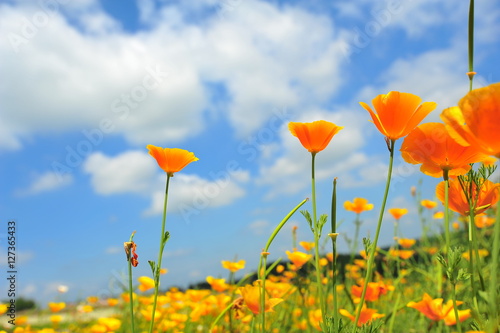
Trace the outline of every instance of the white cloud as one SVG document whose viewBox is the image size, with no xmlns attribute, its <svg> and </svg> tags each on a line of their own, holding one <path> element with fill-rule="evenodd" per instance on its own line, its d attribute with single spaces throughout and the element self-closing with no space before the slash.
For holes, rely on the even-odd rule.
<svg viewBox="0 0 500 333">
<path fill-rule="evenodd" d="M 255 220 L 248 225 L 248 229 L 255 235 L 262 235 L 266 232 L 268 231 L 269 225 L 270 225 L 268 221 L 264 220 Z"/>
<path fill-rule="evenodd" d="M 316 180 L 321 181 L 329 178 L 346 176 L 351 171 L 365 164 L 367 160 L 366 156 L 358 151 L 364 144 L 363 127 L 369 122 L 359 121 L 361 114 L 357 111 L 346 111 L 330 112 L 319 110 L 310 110 L 300 117 L 292 121 L 309 122 L 323 119 L 334 123 L 339 126 L 344 126 L 344 129 L 334 136 L 328 147 L 316 156 Z M 287 127 L 283 126 L 279 134 L 282 142 L 282 155 L 269 161 L 262 161 L 258 184 L 270 186 L 268 199 L 280 194 L 293 194 L 305 188 L 310 182 L 309 173 L 310 175 L 311 159 L 310 154 L 303 148 L 298 139 L 291 135 Z"/>
<path fill-rule="evenodd" d="M 163 213 L 165 178 L 165 173 L 160 171 L 155 161 L 148 153 L 140 151 L 128 151 L 113 157 L 107 156 L 101 152 L 92 153 L 83 164 L 83 170 L 91 176 L 91 183 L 95 191 L 100 194 L 107 195 L 125 193 L 132 193 L 151 197 L 151 206 L 145 211 L 146 215 Z M 217 178 L 210 180 L 199 176 L 182 173 L 177 174 L 171 179 L 168 202 L 169 211 L 184 213 L 190 215 L 193 211 L 197 214 L 207 208 L 225 206 L 244 196 L 246 192 L 241 185 L 249 181 L 250 177 L 248 171 L 238 168 L 217 173 Z"/>
<path fill-rule="evenodd" d="M 17 191 L 17 194 L 22 196 L 29 195 L 33 195 L 49 191 L 51 191 L 70 185 L 73 181 L 73 175 L 67 174 L 61 175 L 55 172 L 47 172 L 35 176 L 33 181 L 27 188 L 23 189 Z"/>
<path fill-rule="evenodd" d="M 83 166 L 84 172 L 91 174 L 91 182 L 94 189 L 97 193 L 107 195 L 121 193 L 136 193 L 143 194 L 156 188 L 154 181 L 157 176 L 158 167 L 155 161 L 148 153 L 140 151 L 127 151 L 115 157 L 109 157 L 100 152 L 94 153 L 88 157 Z"/>
<path fill-rule="evenodd" d="M 428 101 L 432 101 L 438 104 L 437 108 L 426 118 L 424 122 L 433 121 L 439 121 L 439 115 L 443 109 L 456 105 L 459 99 L 465 95 L 468 91 L 468 80 L 465 74 L 467 70 L 466 56 L 464 52 L 460 52 L 461 49 L 465 49 L 463 45 L 456 44 L 446 49 L 428 51 L 414 57 L 406 59 L 396 59 L 381 78 L 382 84 L 375 86 L 369 86 L 362 89 L 357 100 L 371 104 L 371 100 L 378 94 L 385 94 L 389 91 L 393 90 L 412 93 L 421 97 L 423 102 Z M 462 71 L 456 70 L 462 68 Z"/>
<path fill-rule="evenodd" d="M 273 108 L 285 106 L 296 108 L 325 101 L 339 87 L 341 80 L 340 72 L 339 40 L 334 36 L 330 18 L 307 13 L 303 10 L 291 7 L 279 8 L 263 1 L 244 1 L 223 19 L 216 14 L 204 21 L 203 26 L 185 22 L 181 7 L 164 5 L 160 15 L 169 15 L 169 20 L 158 20 L 146 30 L 130 34 L 120 30 L 117 22 L 103 11 L 97 3 L 91 2 L 62 8 L 71 21 L 63 16 L 63 10 L 50 12 L 48 21 L 27 35 L 27 27 L 36 23 L 30 21 L 33 8 L 26 5 L 13 6 L 5 4 L 0 6 L 0 32 L 8 37 L 0 41 L 1 72 L 9 78 L 9 85 L 0 85 L 0 106 L 3 111 L 2 122 L 9 132 L 3 135 L 12 139 L 3 146 L 12 148 L 19 144 L 19 139 L 33 133 L 71 130 L 76 127 L 97 128 L 103 119 L 110 120 L 110 132 L 122 135 L 132 142 L 176 141 L 197 135 L 204 128 L 203 113 L 212 107 L 204 81 L 221 83 L 227 88 L 229 100 L 227 108 L 229 119 L 239 135 L 245 135 L 258 128 L 272 113 Z M 143 16 L 151 16 L 151 2 L 142 1 L 138 3 Z M 24 98 L 25 91 L 30 91 L 30 98 Z"/>
</svg>

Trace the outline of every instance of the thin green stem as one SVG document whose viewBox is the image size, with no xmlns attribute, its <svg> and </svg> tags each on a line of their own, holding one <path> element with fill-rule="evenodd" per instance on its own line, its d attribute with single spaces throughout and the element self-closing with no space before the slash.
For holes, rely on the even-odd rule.
<svg viewBox="0 0 500 333">
<path fill-rule="evenodd" d="M 389 191 L 392 173 L 394 156 L 394 152 L 395 140 L 390 140 L 390 144 L 389 148 L 390 154 L 388 172 L 387 178 L 386 185 L 380 211 L 376 232 L 374 241 L 371 245 L 369 256 L 368 258 L 367 269 L 360 301 L 357 310 L 352 332 L 355 333 L 357 328 L 357 324 L 359 320 L 361 312 L 364 302 L 367 289 L 367 286 L 370 281 L 373 269 L 374 259 L 381 227 L 384 214 Z"/>
<path fill-rule="evenodd" d="M 454 314 L 457 322 L 456 324 L 458 329 L 458 333 L 462 333 L 461 321 L 459 319 L 457 304 L 456 290 L 456 286 L 454 282 L 452 284 L 452 297 Z"/>
<path fill-rule="evenodd" d="M 498 284 L 499 267 L 500 237 L 500 208 L 497 204 L 496 213 L 496 220 L 494 226 L 494 233 L 492 237 L 493 240 L 492 251 L 491 272 L 489 290 L 489 310 L 490 308 L 489 319 L 488 332 L 493 333 L 498 332 L 499 315 L 498 310 L 498 295 L 499 291 Z"/>
<path fill-rule="evenodd" d="M 160 272 L 164 247 L 166 243 L 167 238 L 165 234 L 166 214 L 167 210 L 168 194 L 169 184 L 171 175 L 167 174 L 164 203 L 162 221 L 160 239 L 160 246 L 158 256 L 158 260 L 155 267 L 154 274 L 154 281 L 155 285 L 154 292 L 153 305 L 152 310 L 151 321 L 149 329 L 149 333 L 153 333 L 155 313 L 157 305 L 157 301 L 159 289 L 159 284 Z"/>
<path fill-rule="evenodd" d="M 468 25 L 468 58 L 469 72 L 473 72 L 474 70 L 473 62 L 474 50 L 474 0 L 470 0 L 469 12 Z M 472 90 L 473 86 L 473 79 L 474 75 L 469 75 L 469 90 Z"/>
<path fill-rule="evenodd" d="M 336 225 L 336 218 L 337 196 L 336 191 L 337 181 L 336 177 L 333 182 L 332 200 L 331 207 L 331 227 L 332 237 L 331 235 L 332 243 L 332 283 L 333 303 L 333 307 L 334 325 L 339 326 L 338 319 L 338 305 L 336 285 L 337 272 L 336 261 L 336 240 L 337 236 Z"/>
<path fill-rule="evenodd" d="M 393 309 L 391 314 L 391 318 L 389 324 L 389 329 L 388 333 L 392 333 L 393 332 L 393 328 L 396 316 L 396 312 L 397 312 L 401 296 L 401 292 L 398 292 L 396 300 L 394 304 Z"/>
<path fill-rule="evenodd" d="M 284 219 L 280 222 L 271 235 L 268 240 L 264 248 L 260 258 L 258 269 L 258 274 L 259 278 L 262 282 L 260 295 L 261 313 L 261 322 L 262 324 L 261 331 L 264 332 L 265 328 L 265 282 L 267 275 L 266 271 L 267 265 L 267 257 L 269 248 L 272 242 L 282 228 L 285 224 L 291 217 L 308 199 L 306 198 L 287 214 Z"/>
<path fill-rule="evenodd" d="M 316 153 L 311 153 L 312 157 L 311 170 L 311 176 L 312 198 L 313 220 L 314 239 L 315 247 L 314 246 L 315 257 L 316 277 L 321 314 L 322 314 L 323 325 L 327 325 L 326 316 L 326 307 L 322 283 L 321 274 L 321 267 L 319 263 L 320 260 L 319 255 L 319 240 L 321 231 L 319 228 L 317 217 L 315 185 L 315 159 Z"/>
<path fill-rule="evenodd" d="M 451 244 L 450 237 L 450 228 L 449 207 L 449 183 L 448 170 L 443 170 L 443 178 L 445 183 L 444 186 L 445 203 L 444 212 L 445 234 L 446 247 L 445 248 L 445 253 L 449 253 Z"/>
</svg>

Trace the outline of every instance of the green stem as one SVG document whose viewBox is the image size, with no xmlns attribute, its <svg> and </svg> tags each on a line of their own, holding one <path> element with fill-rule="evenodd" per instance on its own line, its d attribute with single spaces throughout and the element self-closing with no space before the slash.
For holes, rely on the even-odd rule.
<svg viewBox="0 0 500 333">
<path fill-rule="evenodd" d="M 264 248 L 259 262 L 258 271 L 259 278 L 262 282 L 260 297 L 261 311 L 261 321 L 262 325 L 261 330 L 263 333 L 265 329 L 265 282 L 267 274 L 266 272 L 267 264 L 267 257 L 269 248 L 272 242 L 282 228 L 285 224 L 291 217 L 308 199 L 306 198 L 287 214 L 284 219 L 280 222 L 271 235 L 268 240 Z"/>
<path fill-rule="evenodd" d="M 498 316 L 499 318 L 498 309 L 498 302 L 497 302 L 499 290 L 498 285 L 498 279 L 499 269 L 498 265 L 500 258 L 499 259 L 500 245 L 500 208 L 497 203 L 496 214 L 496 221 L 494 225 L 494 233 L 492 237 L 493 240 L 492 251 L 491 272 L 489 290 L 489 307 L 490 311 L 489 316 L 489 327 L 488 332 L 493 333 L 498 332 Z"/>
<path fill-rule="evenodd" d="M 132 259 L 131 261 L 129 257 L 128 264 L 129 285 L 129 303 L 130 309 L 131 323 L 131 327 L 132 333 L 136 332 L 135 331 L 135 327 L 134 308 L 133 287 L 132 284 Z M 131 235 L 129 241 L 131 243 L 133 242 L 133 238 L 135 234 L 135 230 Z"/>
<path fill-rule="evenodd" d="M 450 234 L 449 203 L 449 183 L 448 170 L 443 170 L 444 187 L 445 203 L 444 212 L 445 234 L 446 247 L 445 248 L 445 253 L 449 253 L 451 244 L 450 238 Z"/>
<path fill-rule="evenodd" d="M 474 46 L 474 0 L 470 0 L 469 12 L 468 25 L 468 58 L 469 72 L 473 72 L 474 68 L 473 64 Z M 469 90 L 472 90 L 473 84 L 473 75 L 470 75 L 469 78 L 470 83 L 469 84 Z"/>
<path fill-rule="evenodd" d="M 458 333 L 462 333 L 462 329 L 460 320 L 459 319 L 457 304 L 456 289 L 455 283 L 452 283 L 452 297 L 454 314 L 457 322 L 456 324 L 458 329 Z"/>
<path fill-rule="evenodd" d="M 260 267 L 259 272 L 258 271 L 260 278 L 261 282 L 260 299 L 260 303 L 261 323 L 261 332 L 264 333 L 265 331 L 265 302 L 266 290 L 265 288 L 266 274 L 265 270 L 267 269 L 267 256 L 268 254 L 263 252 L 263 254 L 261 254 L 261 262 L 263 262 L 263 267 Z"/>
<path fill-rule="evenodd" d="M 313 220 L 314 241 L 315 245 L 314 250 L 315 256 L 316 278 L 317 282 L 318 294 L 320 302 L 320 308 L 322 316 L 323 324 L 326 328 L 327 323 L 326 318 L 326 307 L 322 284 L 321 273 L 321 268 L 319 262 L 319 240 L 321 231 L 319 228 L 317 217 L 316 203 L 315 178 L 315 159 L 316 153 L 311 153 L 312 157 L 311 170 L 311 176 L 312 198 Z"/>
<path fill-rule="evenodd" d="M 393 328 L 396 316 L 396 312 L 397 312 L 401 296 L 401 292 L 398 292 L 397 296 L 396 301 L 393 308 L 389 325 L 389 329 L 388 333 L 392 333 L 393 332 Z"/>
<path fill-rule="evenodd" d="M 336 239 L 337 235 L 332 235 L 332 272 L 333 274 L 332 279 L 333 307 L 334 325 L 339 328 L 338 317 L 338 304 L 336 286 L 337 271 L 336 262 Z M 336 191 L 337 179 L 335 178 L 333 182 L 333 187 L 331 209 L 331 230 L 332 234 L 336 234 L 336 214 L 337 198 Z"/>
<path fill-rule="evenodd" d="M 163 211 L 161 231 L 160 238 L 160 246 L 158 256 L 158 260 L 155 268 L 154 275 L 154 279 L 155 285 L 153 303 L 151 321 L 149 329 L 149 333 L 153 333 L 155 314 L 159 289 L 159 284 L 160 272 L 162 260 L 164 245 L 165 247 L 167 236 L 166 238 L 165 234 L 166 214 L 167 210 L 168 192 L 170 179 L 171 177 L 168 173 L 167 176 L 165 194 Z"/>
<path fill-rule="evenodd" d="M 368 282 L 369 284 L 372 275 L 374 259 L 381 227 L 390 186 L 391 179 L 393 166 L 395 140 L 390 140 L 390 145 L 389 149 L 390 153 L 388 172 L 385 190 L 384 195 L 381 206 L 377 227 L 374 241 L 371 246 L 369 255 L 368 259 L 366 275 L 361 296 L 360 302 L 359 302 L 353 327 L 352 333 L 355 333 L 357 329 L 357 324 L 359 320 L 361 312 L 364 303 Z"/>
</svg>

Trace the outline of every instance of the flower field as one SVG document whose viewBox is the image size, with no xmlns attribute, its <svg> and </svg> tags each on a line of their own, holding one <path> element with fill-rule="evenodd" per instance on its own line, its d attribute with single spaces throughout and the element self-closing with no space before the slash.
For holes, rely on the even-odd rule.
<svg viewBox="0 0 500 333">
<path fill-rule="evenodd" d="M 473 37 L 469 41 L 470 68 L 468 74 L 470 88 L 454 106 L 439 111 L 441 122 L 422 122 L 438 106 L 411 93 L 394 91 L 374 96 L 370 102 L 359 102 L 366 111 L 366 120 L 372 122 L 380 134 L 380 141 L 386 144 L 388 164 L 385 188 L 379 208 L 361 196 L 342 203 L 337 202 L 337 179 L 332 179 L 333 191 L 322 196 L 331 196 L 331 214 L 318 216 L 316 201 L 316 162 L 338 133 L 350 129 L 328 121 L 313 119 L 309 122 L 288 122 L 289 133 L 310 163 L 309 174 L 303 175 L 310 183 L 310 196 L 299 203 L 291 203 L 289 212 L 274 228 L 261 252 L 256 254 L 259 260 L 257 267 L 250 267 L 245 260 L 219 260 L 227 276 L 210 276 L 185 290 L 169 287 L 169 279 L 163 258 L 170 236 L 167 223 L 169 197 L 176 196 L 175 191 L 169 191 L 173 177 L 195 162 L 204 163 L 194 153 L 180 148 L 169 148 L 147 145 L 146 149 L 165 175 L 162 220 L 158 225 L 159 239 L 157 259 L 147 262 L 138 256 L 138 245 L 134 241 L 135 231 L 130 230 L 130 239 L 124 239 L 122 260 L 127 263 L 128 273 L 122 282 L 122 291 L 107 298 L 87 295 L 77 302 L 70 303 L 55 299 L 41 308 L 15 312 L 12 303 L 0 304 L 0 312 L 5 320 L 0 332 L 29 333 L 151 333 L 155 332 L 188 333 L 283 333 L 316 332 L 339 333 L 375 332 L 498 333 L 500 328 L 500 184 L 496 170 L 500 153 L 500 82 L 473 89 L 474 70 L 472 65 L 473 43 Z M 418 185 L 411 188 L 414 207 L 388 207 L 394 160 L 399 157 L 407 163 L 419 166 L 423 177 L 439 179 L 433 198 L 422 198 Z M 400 219 L 411 210 L 417 212 L 422 231 L 420 239 L 405 238 L 399 227 Z M 268 261 L 274 238 L 289 231 L 289 249 L 278 255 L 283 259 Z M 342 209 L 350 214 L 354 232 L 348 235 L 338 234 L 336 212 Z M 375 234 L 360 235 L 365 211 L 378 211 Z M 394 223 L 393 243 L 385 247 L 378 246 L 382 223 Z M 308 231 L 314 240 L 310 242 L 298 238 L 298 226 L 283 228 L 292 217 L 303 222 L 299 227 Z M 149 276 L 138 276 L 133 270 L 140 264 L 152 269 Z M 350 252 L 338 253 L 337 237 L 346 239 Z M 61 286 L 60 297 L 68 290 Z"/>
<path fill-rule="evenodd" d="M 306 123 L 289 123 L 289 131 L 311 155 L 311 212 L 301 209 L 308 199 L 298 204 L 276 227 L 262 251 L 258 267 L 246 267 L 245 261 L 220 261 L 229 274 L 227 278 L 206 277 L 206 283 L 199 288 L 162 290 L 159 283 L 166 271 L 162 266 L 163 250 L 170 236 L 165 227 L 170 178 L 198 159 L 192 152 L 148 145 L 149 152 L 166 174 L 166 188 L 158 260 L 150 262 L 152 276 L 134 277 L 133 268 L 139 264 L 133 232 L 123 246 L 130 272 L 122 293 L 114 298 L 102 299 L 90 295 L 80 303 L 49 302 L 46 310 L 17 315 L 14 332 L 331 332 L 498 332 L 500 317 L 498 313 L 499 293 L 498 289 L 500 228 L 498 208 L 499 184 L 488 180 L 495 170 L 495 161 L 500 155 L 498 132 L 490 132 L 493 119 L 500 119 L 500 83 L 472 91 L 461 100 L 458 107 L 445 110 L 442 115 L 445 123 L 418 124 L 436 105 L 429 102 L 421 103 L 419 96 L 397 92 L 377 96 L 373 101 L 374 110 L 363 102 L 378 129 L 385 137 L 390 156 L 386 190 L 374 239 L 363 238 L 363 251 L 356 253 L 363 212 L 374 209 L 374 205 L 359 197 L 343 204 L 344 209 L 354 213 L 355 234 L 349 238 L 352 253 L 340 256 L 336 250 L 337 233 L 336 226 L 336 179 L 333 187 L 331 216 L 316 216 L 315 161 L 342 127 L 323 120 Z M 411 189 L 422 225 L 423 238 L 418 240 L 399 237 L 398 222 L 408 211 L 407 207 L 386 209 L 394 221 L 394 244 L 388 248 L 379 248 L 377 244 L 389 189 L 396 141 L 402 138 L 401 153 L 407 163 L 420 164 L 422 173 L 444 180 L 436 186 L 436 196 L 445 209 L 438 212 L 438 202 L 421 198 L 417 188 Z M 289 219 L 300 210 L 314 237 L 313 243 L 297 240 L 297 226 L 292 228 L 290 250 L 283 254 L 284 260 L 268 263 L 267 258 L 272 241 Z M 428 234 L 430 224 L 442 224 L 443 234 Z M 8 317 L 10 313 L 9 304 L 2 304 L 0 311 Z M 247 271 L 245 278 L 235 281 L 235 273 Z"/>
</svg>

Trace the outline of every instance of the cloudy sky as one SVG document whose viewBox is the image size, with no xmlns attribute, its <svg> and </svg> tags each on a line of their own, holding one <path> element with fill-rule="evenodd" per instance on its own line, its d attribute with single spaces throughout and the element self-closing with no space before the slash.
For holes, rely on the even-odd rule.
<svg viewBox="0 0 500 333">
<path fill-rule="evenodd" d="M 20 294 L 44 302 L 55 299 L 60 283 L 69 286 L 68 300 L 93 294 L 105 297 L 117 294 L 127 265 L 122 245 L 135 230 L 140 264 L 134 275 L 151 275 L 146 260 L 155 260 L 158 247 L 165 177 L 145 148 L 147 144 L 188 149 L 201 159 L 174 176 L 171 183 L 167 227 L 172 236 L 165 249 L 166 285 L 186 286 L 209 275 L 225 277 L 220 260 L 247 259 L 247 272 L 256 267 L 260 252 L 272 230 L 291 209 L 310 194 L 310 156 L 287 130 L 287 122 L 325 119 L 345 127 L 317 157 L 318 213 L 329 213 L 333 177 L 339 178 L 339 203 L 363 196 L 376 205 L 374 210 L 363 214 L 362 236 L 373 235 L 385 181 L 388 157 L 386 145 L 358 101 L 370 102 L 376 95 L 393 90 L 410 92 L 439 105 L 424 121 L 439 121 L 440 110 L 454 105 L 468 91 L 467 38 L 468 2 L 455 0 L 319 1 L 205 0 L 201 1 L 133 0 L 45 0 L 39 1 L 9 0 L 0 2 L 0 118 L 1 190 L 0 194 L 2 266 L 5 270 L 7 220 L 17 222 L 17 247 L 18 287 Z M 476 87 L 499 81 L 500 5 L 495 1 L 476 3 L 475 59 Z M 406 207 L 412 212 L 401 220 L 400 228 L 405 237 L 419 237 L 420 229 L 410 188 L 421 181 L 422 197 L 433 199 L 436 180 L 419 175 L 417 167 L 407 165 L 398 155 L 388 207 Z M 273 260 L 292 248 L 291 225 L 298 225 L 300 240 L 313 240 L 309 229 L 301 215 L 295 215 L 270 249 Z M 354 214 L 339 209 L 340 234 L 352 237 Z M 393 223 L 388 215 L 384 224 L 380 245 L 391 244 Z M 347 251 L 346 241 L 340 239 L 340 251 Z"/>
</svg>

